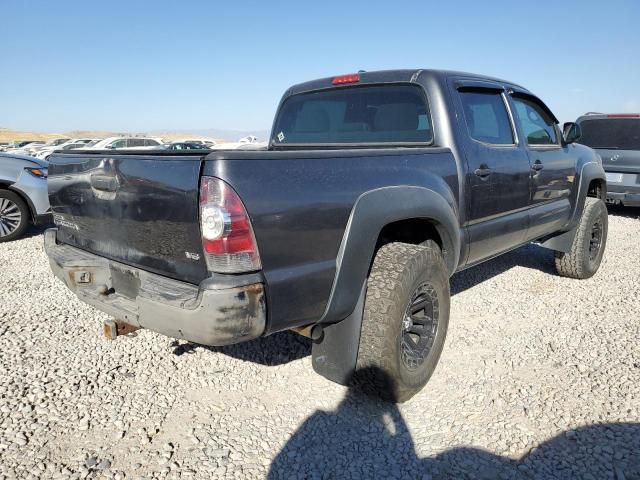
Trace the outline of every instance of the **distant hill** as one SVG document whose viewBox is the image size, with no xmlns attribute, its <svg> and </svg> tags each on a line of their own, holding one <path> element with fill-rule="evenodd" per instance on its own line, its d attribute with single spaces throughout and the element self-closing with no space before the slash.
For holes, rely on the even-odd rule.
<svg viewBox="0 0 640 480">
<path fill-rule="evenodd" d="M 172 130 L 158 130 L 143 132 L 126 132 L 83 130 L 76 130 L 59 133 L 21 131 L 8 128 L 0 128 L 0 142 L 10 142 L 22 140 L 48 140 L 54 138 L 64 137 L 75 138 L 104 138 L 114 136 L 142 135 L 147 136 L 160 137 L 166 140 L 172 140 L 191 137 L 202 137 L 211 139 L 220 142 L 228 141 L 233 142 L 241 138 L 249 135 L 253 135 L 257 136 L 259 140 L 267 140 L 269 134 L 269 130 L 240 131 L 216 129 Z"/>
<path fill-rule="evenodd" d="M 22 131 L 5 128 L 0 128 L 0 142 L 10 142 L 22 140 L 48 140 L 54 138 L 67 136 L 63 134 Z"/>
</svg>

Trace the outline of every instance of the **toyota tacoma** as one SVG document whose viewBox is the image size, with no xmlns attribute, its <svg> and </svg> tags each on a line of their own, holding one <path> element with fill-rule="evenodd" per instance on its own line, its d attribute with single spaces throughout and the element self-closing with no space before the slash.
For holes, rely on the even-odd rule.
<svg viewBox="0 0 640 480">
<path fill-rule="evenodd" d="M 555 266 L 560 275 L 584 280 L 597 273 L 607 239 L 606 180 L 600 157 L 591 149 L 577 143 L 580 127 L 568 122 L 562 131 L 552 111 L 529 90 L 510 82 L 479 75 L 435 70 L 397 70 L 343 75 L 295 85 L 285 92 L 277 111 L 268 145 L 264 150 L 172 151 L 89 150 L 53 153 L 49 170 L 49 196 L 57 228 L 46 231 L 45 246 L 53 271 L 79 298 L 114 317 L 104 325 L 110 337 L 143 327 L 176 338 L 207 345 L 227 345 L 291 329 L 312 338 L 312 365 L 319 374 L 339 383 L 348 383 L 358 371 L 369 372 L 369 385 L 376 390 L 376 371 L 391 379 L 392 386 L 375 392 L 383 398 L 404 402 L 420 390 L 432 375 L 442 350 L 449 320 L 450 276 L 532 241 L 555 251 Z"/>
</svg>

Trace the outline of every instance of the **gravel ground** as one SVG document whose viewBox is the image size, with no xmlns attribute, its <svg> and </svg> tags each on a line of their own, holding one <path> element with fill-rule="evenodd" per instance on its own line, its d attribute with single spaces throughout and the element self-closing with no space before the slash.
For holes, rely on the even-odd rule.
<svg viewBox="0 0 640 480">
<path fill-rule="evenodd" d="M 40 234 L 0 247 L 0 480 L 16 478 L 387 478 L 533 478 L 640 479 L 640 296 L 638 239 L 640 235 L 640 210 L 616 209 L 611 216 L 607 253 L 597 277 L 586 281 L 564 279 L 552 274 L 552 253 L 535 246 L 526 247 L 454 277 L 450 329 L 442 360 L 427 388 L 409 402 L 397 407 L 367 399 L 312 373 L 309 341 L 286 332 L 242 345 L 220 348 L 196 346 L 144 331 L 111 342 L 101 337 L 101 323 L 108 317 L 81 303 L 50 274 Z"/>
</svg>

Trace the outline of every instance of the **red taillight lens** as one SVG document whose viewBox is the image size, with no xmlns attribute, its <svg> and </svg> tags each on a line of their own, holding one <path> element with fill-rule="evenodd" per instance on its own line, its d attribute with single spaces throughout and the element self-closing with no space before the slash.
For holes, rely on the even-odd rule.
<svg viewBox="0 0 640 480">
<path fill-rule="evenodd" d="M 200 217 L 203 247 L 206 261 L 209 271 L 221 273 L 240 273 L 258 270 L 262 268 L 251 223 L 241 200 L 235 191 L 223 181 L 214 177 L 202 177 L 200 192 Z"/>
<path fill-rule="evenodd" d="M 348 75 L 344 75 L 333 78 L 332 83 L 334 85 L 346 84 L 351 83 L 355 83 L 360 81 L 360 75 L 358 74 L 350 74 Z"/>
</svg>

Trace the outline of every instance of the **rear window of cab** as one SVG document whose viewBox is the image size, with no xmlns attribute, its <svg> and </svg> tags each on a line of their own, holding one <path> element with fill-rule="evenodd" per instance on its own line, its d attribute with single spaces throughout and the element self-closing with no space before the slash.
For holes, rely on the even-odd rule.
<svg viewBox="0 0 640 480">
<path fill-rule="evenodd" d="M 433 133 L 427 101 L 422 88 L 416 85 L 391 84 L 387 85 L 345 87 L 293 95 L 285 100 L 280 110 L 271 141 L 273 146 L 300 145 L 344 145 L 355 144 L 380 145 L 417 144 L 421 146 L 433 142 Z"/>
</svg>

